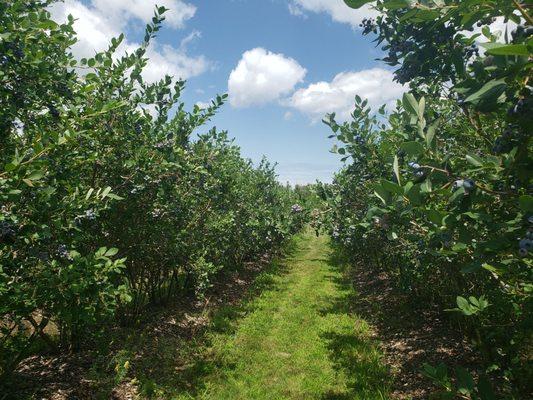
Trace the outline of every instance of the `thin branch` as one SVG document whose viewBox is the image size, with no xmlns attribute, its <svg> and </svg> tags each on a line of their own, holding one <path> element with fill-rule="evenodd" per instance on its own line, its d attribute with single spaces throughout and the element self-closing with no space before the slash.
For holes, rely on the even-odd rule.
<svg viewBox="0 0 533 400">
<path fill-rule="evenodd" d="M 533 19 L 528 13 L 526 9 L 522 7 L 522 6 L 517 0 L 513 0 L 513 2 L 516 8 L 517 8 L 528 23 L 528 24 L 533 25 Z"/>
</svg>

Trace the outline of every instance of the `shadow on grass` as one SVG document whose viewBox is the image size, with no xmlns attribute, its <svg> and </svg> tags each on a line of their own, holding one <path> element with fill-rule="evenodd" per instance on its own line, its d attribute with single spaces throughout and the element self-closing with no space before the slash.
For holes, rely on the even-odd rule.
<svg viewBox="0 0 533 400">
<path fill-rule="evenodd" d="M 393 278 L 375 265 L 349 264 L 342 253 L 334 251 L 329 263 L 346 278 L 345 283 L 354 288 L 352 297 L 339 299 L 327 312 L 349 313 L 357 315 L 372 325 L 381 342 L 380 346 L 386 355 L 386 362 L 390 365 L 394 365 L 394 376 L 386 382 L 395 398 L 429 398 L 433 389 L 429 381 L 420 377 L 424 362 L 434 366 L 442 363 L 452 366 L 460 365 L 472 369 L 479 363 L 477 353 L 472 350 L 465 338 L 451 326 L 448 315 L 442 313 L 439 308 L 428 307 L 428 302 L 397 289 Z M 364 375 L 365 371 L 352 367 L 351 373 Z M 379 375 L 375 376 L 371 373 L 369 379 L 379 385 Z M 339 286 L 344 284 L 338 276 L 331 279 Z M 354 386 L 360 384 L 353 380 Z M 381 398 L 368 396 L 369 399 Z M 354 364 L 358 361 L 352 360 Z"/>
<path fill-rule="evenodd" d="M 379 346 L 376 340 L 371 337 L 371 333 L 364 322 L 359 320 L 359 317 L 355 315 L 353 310 L 357 297 L 349 278 L 346 265 L 343 261 L 332 253 L 326 262 L 338 273 L 326 277 L 336 285 L 340 295 L 329 301 L 328 307 L 320 310 L 324 316 L 330 314 L 348 315 L 355 319 L 357 324 L 351 332 L 341 333 L 335 331 L 323 332 L 322 337 L 327 345 L 329 356 L 335 370 L 346 377 L 347 387 L 342 393 L 336 392 L 329 392 L 323 395 L 321 400 L 386 399 L 392 382 L 392 377 L 388 367 L 384 364 Z"/>
<path fill-rule="evenodd" d="M 54 398 L 59 394 L 61 399 L 120 399 L 135 398 L 138 393 L 144 398 L 172 398 L 181 394 L 193 398 L 204 389 L 205 378 L 221 366 L 221 362 L 210 350 L 214 334 L 230 334 L 234 332 L 239 319 L 252 310 L 252 299 L 267 290 L 275 290 L 279 281 L 275 277 L 285 275 L 287 268 L 286 260 L 290 259 L 298 249 L 299 240 L 295 239 L 288 243 L 282 254 L 262 266 L 250 265 L 237 273 L 230 273 L 220 277 L 212 291 L 207 294 L 208 304 L 187 299 L 176 300 L 174 304 L 147 310 L 148 317 L 144 321 L 129 327 L 114 326 L 103 335 L 95 346 L 78 354 L 55 357 L 37 357 L 33 360 L 27 360 L 26 366 L 15 374 L 9 393 L 0 393 L 0 400 L 46 398 Z"/>
</svg>

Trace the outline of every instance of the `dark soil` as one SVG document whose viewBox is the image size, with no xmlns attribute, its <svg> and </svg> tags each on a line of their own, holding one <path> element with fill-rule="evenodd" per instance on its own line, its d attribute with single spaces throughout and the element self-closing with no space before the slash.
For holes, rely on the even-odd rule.
<svg viewBox="0 0 533 400">
<path fill-rule="evenodd" d="M 427 305 L 416 307 L 408 296 L 393 289 L 390 277 L 385 273 L 376 274 L 376 270 L 360 267 L 352 271 L 352 280 L 358 295 L 352 303 L 353 310 L 375 327 L 376 338 L 381 342 L 386 362 L 395 376 L 391 399 L 428 399 L 432 391 L 436 390 L 428 379 L 421 374 L 423 364 L 427 363 L 434 366 L 444 362 L 451 371 L 455 366 L 474 367 L 480 364 L 475 353 L 464 337 L 458 334 L 449 320 L 440 309 L 428 310 Z"/>
</svg>

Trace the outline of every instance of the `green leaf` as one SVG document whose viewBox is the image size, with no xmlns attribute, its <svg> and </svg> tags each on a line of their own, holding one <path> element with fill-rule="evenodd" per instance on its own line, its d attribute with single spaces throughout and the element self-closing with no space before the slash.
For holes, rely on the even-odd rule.
<svg viewBox="0 0 533 400">
<path fill-rule="evenodd" d="M 395 155 L 393 163 L 393 168 L 395 175 L 397 179 L 398 184 L 401 184 L 400 174 L 399 167 L 399 163 L 397 155 Z"/>
<path fill-rule="evenodd" d="M 439 122 L 435 122 L 428 127 L 426 135 L 426 143 L 428 147 L 431 147 L 436 131 L 436 130 L 438 123 Z"/>
<path fill-rule="evenodd" d="M 525 44 L 513 44 L 491 43 L 481 44 L 487 49 L 487 53 L 491 55 L 517 56 L 528 56 L 531 54 Z"/>
<path fill-rule="evenodd" d="M 101 199 L 103 199 L 111 192 L 112 188 L 110 187 L 106 187 L 101 194 Z"/>
<path fill-rule="evenodd" d="M 399 185 L 395 183 L 386 180 L 382 180 L 381 183 L 382 187 L 386 190 L 392 193 L 398 194 L 399 195 L 403 195 L 403 188 Z"/>
<path fill-rule="evenodd" d="M 94 189 L 92 188 L 90 188 L 87 193 L 85 199 L 86 200 L 88 200 L 94 191 Z"/>
<path fill-rule="evenodd" d="M 458 307 L 464 315 L 472 315 L 470 304 L 468 301 L 468 300 L 461 296 L 457 296 L 456 301 Z"/>
<path fill-rule="evenodd" d="M 496 397 L 492 388 L 491 384 L 488 379 L 484 376 L 481 376 L 478 381 L 478 390 L 480 398 L 480 400 L 496 400 Z"/>
<path fill-rule="evenodd" d="M 116 248 L 111 248 L 107 250 L 104 255 L 107 257 L 111 257 L 117 254 L 118 253 L 118 249 Z"/>
<path fill-rule="evenodd" d="M 527 195 L 522 195 L 519 199 L 519 204 L 522 211 L 529 213 L 529 212 L 533 212 L 533 196 Z"/>
<path fill-rule="evenodd" d="M 426 105 L 425 99 L 426 98 L 422 97 L 419 102 L 418 107 L 418 114 L 419 118 L 422 118 L 424 114 L 425 110 L 425 103 Z"/>
<path fill-rule="evenodd" d="M 411 203 L 415 205 L 421 205 L 423 201 L 423 197 L 421 195 L 421 185 L 417 184 L 418 185 L 413 185 L 412 189 L 408 192 L 407 191 L 406 196 Z"/>
<path fill-rule="evenodd" d="M 431 193 L 432 191 L 432 182 L 430 178 L 426 178 L 424 182 L 421 185 L 421 193 Z"/>
<path fill-rule="evenodd" d="M 386 206 L 390 201 L 390 196 L 389 192 L 384 189 L 381 185 L 376 185 L 374 189 L 374 193 Z"/>
<path fill-rule="evenodd" d="M 479 104 L 487 101 L 496 103 L 501 95 L 503 94 L 507 86 L 504 79 L 500 79 L 496 80 L 492 80 L 488 82 L 475 92 L 467 97 L 464 101 L 475 104 Z"/>
<path fill-rule="evenodd" d="M 409 2 L 406 0 L 388 0 L 383 3 L 384 8 L 391 10 L 400 9 L 409 7 Z"/>
<path fill-rule="evenodd" d="M 124 198 L 115 194 L 111 193 L 109 193 L 108 195 L 107 193 L 107 198 L 111 198 L 110 199 L 121 201 L 119 200 L 124 200 Z"/>
<path fill-rule="evenodd" d="M 462 187 L 453 192 L 453 193 L 450 197 L 449 201 L 452 202 L 453 202 L 461 198 L 465 195 L 465 191 L 464 187 Z"/>
<path fill-rule="evenodd" d="M 406 153 L 411 156 L 416 156 L 423 153 L 425 150 L 424 146 L 420 143 L 415 141 L 408 141 L 410 142 L 405 142 L 400 145 L 400 148 Z"/>
<path fill-rule="evenodd" d="M 34 171 L 31 173 L 26 177 L 28 180 L 35 181 L 39 180 L 43 177 L 45 173 L 41 170 L 36 170 L 38 171 Z"/>
<path fill-rule="evenodd" d="M 442 226 L 443 224 L 443 220 L 446 215 L 446 214 L 436 210 L 430 209 L 431 210 L 426 210 L 426 213 L 428 217 L 431 222 L 438 226 Z"/>
<path fill-rule="evenodd" d="M 474 381 L 470 373 L 465 369 L 461 367 L 457 367 L 456 371 L 458 390 L 461 394 L 465 395 L 469 395 L 474 391 L 475 385 Z"/>
<path fill-rule="evenodd" d="M 344 0 L 345 4 L 352 8 L 357 9 L 368 3 L 372 2 L 374 0 Z"/>
<path fill-rule="evenodd" d="M 467 161 L 471 164 L 475 166 L 480 167 L 484 165 L 482 161 L 478 156 L 472 155 L 467 155 L 466 158 Z"/>
<path fill-rule="evenodd" d="M 456 243 L 452 248 L 453 251 L 458 252 L 462 252 L 466 250 L 468 248 L 466 244 L 464 243 Z"/>
<path fill-rule="evenodd" d="M 16 169 L 18 165 L 18 163 L 12 162 L 7 164 L 6 164 L 4 168 L 5 171 L 8 172 L 12 171 Z"/>
<path fill-rule="evenodd" d="M 419 114 L 418 109 L 419 105 L 417 101 L 414 96 L 410 93 L 405 93 L 403 96 L 402 102 L 403 106 L 410 114 L 418 116 Z"/>
</svg>

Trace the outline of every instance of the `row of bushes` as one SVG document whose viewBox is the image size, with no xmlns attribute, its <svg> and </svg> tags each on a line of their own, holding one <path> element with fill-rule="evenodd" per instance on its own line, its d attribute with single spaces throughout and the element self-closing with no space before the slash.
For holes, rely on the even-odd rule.
<svg viewBox="0 0 533 400">
<path fill-rule="evenodd" d="M 470 338 L 483 361 L 475 375 L 457 367 L 454 380 L 444 366 L 425 366 L 425 374 L 441 386 L 443 398 L 495 399 L 487 381 L 499 382 L 499 398 L 526 398 L 532 391 L 531 338 L 533 317 L 532 288 L 533 214 L 531 140 L 533 121 L 531 91 L 532 21 L 528 5 L 518 1 L 436 1 L 416 2 L 384 0 L 376 2 L 379 15 L 376 20 L 365 20 L 362 26 L 365 34 L 375 34 L 387 55 L 383 61 L 396 68 L 395 79 L 410 86 L 394 112 L 370 110 L 366 101 L 357 97 L 351 122 L 338 123 L 332 114 L 326 120 L 339 144 L 334 148 L 348 163 L 330 186 L 323 186 L 320 192 L 330 207 L 323 220 L 337 246 L 364 267 L 387 271 L 399 289 L 409 292 L 414 302 L 451 311 L 460 319 L 459 329 Z M 509 20 L 507 31 L 497 34 L 490 24 Z M 345 0 L 355 8 L 369 2 Z"/>
<path fill-rule="evenodd" d="M 163 302 L 179 294 L 202 295 L 218 272 L 238 268 L 280 248 L 286 238 L 303 226 L 303 214 L 299 207 L 294 207 L 295 195 L 292 190 L 277 183 L 273 166 L 264 160 L 258 167 L 241 157 L 239 149 L 224 133 L 214 129 L 202 134 L 196 133 L 224 102 L 226 96 L 218 96 L 205 110 L 196 106 L 188 113 L 179 98 L 185 83 L 166 76 L 154 84 L 143 81 L 147 47 L 160 29 L 165 8 L 157 9 L 140 48 L 129 54 L 122 54 L 119 49 L 123 36 L 113 39 L 108 49 L 89 59 L 75 60 L 69 49 L 76 41 L 72 18 L 61 24 L 52 20 L 47 10 L 51 0 L 7 0 L 0 3 L 0 245 L 0 374 L 10 373 L 38 340 L 56 346 L 57 340 L 48 336 L 50 325 L 58 330 L 59 346 L 75 347 L 93 329 L 116 315 L 129 316 L 139 314 L 147 304 Z"/>
</svg>

